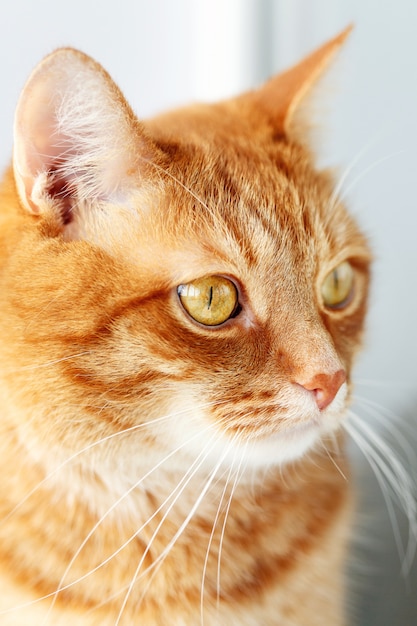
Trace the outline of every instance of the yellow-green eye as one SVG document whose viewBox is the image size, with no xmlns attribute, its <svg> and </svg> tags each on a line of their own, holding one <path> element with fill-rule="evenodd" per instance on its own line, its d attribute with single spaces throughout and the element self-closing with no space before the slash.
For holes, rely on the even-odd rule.
<svg viewBox="0 0 417 626">
<path fill-rule="evenodd" d="M 325 306 L 336 309 L 341 308 L 348 303 L 353 292 L 354 280 L 354 271 L 351 265 L 348 261 L 344 261 L 331 271 L 325 278 L 321 288 L 321 292 Z"/>
<path fill-rule="evenodd" d="M 180 285 L 177 289 L 180 300 L 182 305 L 191 318 L 204 325 L 211 326 L 219 325 L 223 323 L 233 316 L 238 306 L 238 292 L 233 282 L 223 277 L 214 275 L 201 278 L 186 284 Z"/>
</svg>

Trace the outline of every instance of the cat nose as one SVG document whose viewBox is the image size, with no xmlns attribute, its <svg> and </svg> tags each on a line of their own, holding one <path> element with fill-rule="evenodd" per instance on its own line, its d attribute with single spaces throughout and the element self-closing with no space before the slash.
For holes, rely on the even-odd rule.
<svg viewBox="0 0 417 626">
<path fill-rule="evenodd" d="M 301 382 L 295 381 L 305 389 L 313 394 L 316 403 L 320 411 L 323 411 L 334 399 L 341 386 L 346 380 L 346 373 L 344 369 L 340 369 L 333 373 L 323 373 L 315 374 L 311 379 Z"/>
</svg>

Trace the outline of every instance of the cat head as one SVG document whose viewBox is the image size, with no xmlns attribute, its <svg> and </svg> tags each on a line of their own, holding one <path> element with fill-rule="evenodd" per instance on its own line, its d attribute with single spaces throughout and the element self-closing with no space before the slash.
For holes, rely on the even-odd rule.
<svg viewBox="0 0 417 626">
<path fill-rule="evenodd" d="M 92 444 L 96 458 L 143 459 L 153 451 L 174 462 L 190 455 L 213 464 L 244 458 L 251 466 L 278 464 L 297 458 L 339 428 L 349 395 L 352 362 L 360 343 L 365 313 L 370 256 L 365 238 L 336 195 L 330 175 L 316 169 L 310 148 L 303 144 L 297 113 L 346 37 L 346 31 L 259 89 L 218 104 L 194 106 L 139 123 L 113 81 L 95 61 L 72 49 L 60 49 L 42 61 L 29 79 L 17 107 L 13 169 L 19 200 L 7 230 L 11 248 L 3 317 L 9 333 L 7 360 L 14 372 L 8 383 L 21 416 L 42 450 L 64 449 L 66 456 Z M 109 446 L 94 444 L 108 436 Z"/>
</svg>

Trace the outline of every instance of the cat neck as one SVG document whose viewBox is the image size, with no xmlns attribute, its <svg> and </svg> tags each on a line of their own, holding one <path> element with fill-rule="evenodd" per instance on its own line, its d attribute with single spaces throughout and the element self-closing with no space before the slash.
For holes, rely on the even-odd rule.
<svg viewBox="0 0 417 626">
<path fill-rule="evenodd" d="M 44 482 L 34 467 L 26 467 L 25 481 L 20 480 L 20 499 L 0 526 L 0 551 L 7 566 L 7 554 L 21 554 L 22 571 L 14 566 L 17 575 L 30 580 L 37 576 L 39 595 L 53 594 L 59 587 L 77 581 L 63 593 L 67 603 L 101 604 L 109 580 L 117 580 L 122 597 L 111 597 L 101 624 L 119 611 L 125 592 L 136 575 L 138 582 L 133 588 L 123 624 L 133 623 L 139 613 L 131 607 L 140 606 L 140 614 L 147 624 L 157 624 L 154 611 L 173 602 L 174 611 L 180 604 L 177 599 L 194 597 L 198 607 L 203 581 L 209 607 L 216 606 L 219 561 L 222 569 L 222 597 L 233 598 L 238 604 L 263 593 L 267 581 L 274 585 L 287 576 L 297 561 L 296 553 L 308 563 L 317 560 L 316 550 L 326 550 L 328 536 L 337 531 L 341 518 L 345 519 L 348 503 L 347 484 L 342 474 L 345 468 L 341 456 L 330 454 L 312 454 L 311 458 L 290 468 L 276 468 L 265 473 L 243 473 L 240 479 L 226 472 L 208 485 L 201 475 L 192 478 L 178 498 L 178 474 L 166 472 L 156 480 L 132 491 L 121 502 L 114 494 L 106 501 L 107 511 L 99 515 L 87 500 L 88 489 L 95 494 L 106 491 L 104 483 L 91 476 L 72 476 L 72 481 L 83 480 L 85 501 L 78 500 L 59 487 L 59 480 L 52 487 L 49 481 Z M 22 532 L 9 535 L 7 523 L 11 520 L 14 525 L 18 522 Z M 41 576 L 38 563 L 46 558 L 50 564 Z M 174 573 L 179 570 L 188 574 L 177 579 Z M 237 566 L 238 555 L 244 553 L 244 562 Z M 49 515 L 51 502 L 55 502 L 53 517 Z M 335 551 L 330 560 L 339 558 L 339 551 Z M 61 600 L 59 595 L 55 607 L 59 610 Z M 329 563 L 329 556 L 317 562 Z M 146 601 L 142 598 L 144 588 L 147 592 Z M 69 484 L 68 477 L 61 484 Z M 146 585 L 152 580 L 152 588 Z"/>
</svg>

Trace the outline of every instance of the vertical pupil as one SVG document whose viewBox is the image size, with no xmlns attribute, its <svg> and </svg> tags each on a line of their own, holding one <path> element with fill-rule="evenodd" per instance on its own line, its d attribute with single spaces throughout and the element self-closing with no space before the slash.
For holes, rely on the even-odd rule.
<svg viewBox="0 0 417 626">
<path fill-rule="evenodd" d="M 334 285 L 336 290 L 338 290 L 339 286 L 339 282 L 338 269 L 334 270 Z"/>
<path fill-rule="evenodd" d="M 213 287 L 211 286 L 209 290 L 209 298 L 207 307 L 209 310 L 212 302 L 213 296 Z"/>
</svg>

